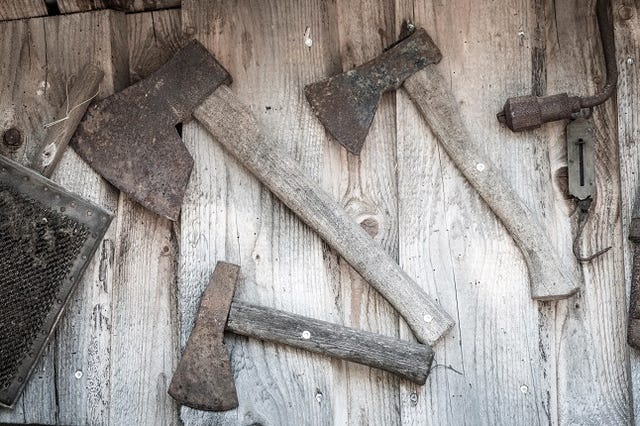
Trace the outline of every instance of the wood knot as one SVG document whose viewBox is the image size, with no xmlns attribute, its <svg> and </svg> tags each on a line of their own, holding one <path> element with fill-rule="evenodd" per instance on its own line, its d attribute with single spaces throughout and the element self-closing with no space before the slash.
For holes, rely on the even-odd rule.
<svg viewBox="0 0 640 426">
<path fill-rule="evenodd" d="M 634 17 L 634 10 L 629 6 L 625 5 L 621 5 L 618 9 L 618 13 L 621 20 L 628 20 Z"/>
<path fill-rule="evenodd" d="M 375 204 L 367 200 L 359 193 L 359 196 L 351 197 L 345 204 L 345 209 L 351 217 L 355 218 L 356 222 L 373 238 L 380 232 L 380 221 L 378 218 L 377 210 Z"/>
<path fill-rule="evenodd" d="M 4 132 L 3 139 L 3 144 L 11 150 L 15 151 L 22 145 L 23 139 L 20 131 L 16 128 L 10 128 Z"/>
<path fill-rule="evenodd" d="M 379 232 L 379 224 L 377 220 L 375 218 L 371 217 L 367 217 L 360 221 L 360 225 L 372 238 L 376 236 Z"/>
</svg>

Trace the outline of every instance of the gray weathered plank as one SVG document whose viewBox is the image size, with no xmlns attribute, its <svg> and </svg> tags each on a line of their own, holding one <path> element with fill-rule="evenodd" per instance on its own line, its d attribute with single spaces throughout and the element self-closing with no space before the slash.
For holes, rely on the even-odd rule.
<svg viewBox="0 0 640 426">
<path fill-rule="evenodd" d="M 192 325 L 197 302 L 217 260 L 227 260 L 241 265 L 241 277 L 236 294 L 239 299 L 329 321 L 341 321 L 334 299 L 339 292 L 336 276 L 325 273 L 325 258 L 328 248 L 323 246 L 320 239 L 261 187 L 255 178 L 242 168 L 196 123 L 184 126 L 184 139 L 196 162 L 183 209 L 181 237 L 180 298 L 183 343 Z M 324 145 L 317 142 L 324 139 L 324 131 L 308 109 L 302 90 L 303 85 L 327 75 L 331 64 L 327 42 L 331 30 L 325 20 L 326 2 L 264 1 L 221 2 L 189 1 L 183 3 L 183 27 L 186 33 L 193 35 L 212 51 L 234 78 L 233 90 L 258 116 L 264 131 L 286 144 L 283 148 L 298 161 L 308 175 L 317 180 L 320 175 Z M 332 362 L 323 357 L 284 347 L 241 338 L 232 338 L 227 344 L 230 350 L 240 405 L 238 410 L 213 415 L 183 408 L 181 417 L 185 424 L 261 423 L 266 424 L 327 424 L 333 415 L 334 405 L 343 395 L 334 394 L 334 374 L 331 368 Z M 318 40 L 310 49 L 303 43 L 306 26 L 314 28 L 313 37 Z"/>
<path fill-rule="evenodd" d="M 99 96 L 103 97 L 122 87 L 128 61 L 121 59 L 122 35 L 124 28 L 124 15 L 108 11 L 96 13 L 8 22 L 0 25 L 0 32 L 9 37 L 2 37 L 2 50 L 8 52 L 0 70 L 1 78 L 12 89 L 0 95 L 1 128 L 18 127 L 25 137 L 25 146 L 10 156 L 26 163 L 45 136 L 44 123 L 54 121 L 59 108 L 65 100 L 65 83 L 89 60 L 105 72 Z M 75 424 L 84 423 L 98 423 L 108 406 L 110 330 L 103 318 L 108 315 L 110 304 L 110 290 L 113 284 L 110 272 L 113 265 L 110 250 L 117 235 L 113 225 L 105 237 L 102 246 L 85 272 L 84 277 L 59 326 L 57 335 L 25 391 L 14 412 L 1 411 L 0 421 L 34 422 Z M 71 151 L 67 151 L 53 178 L 68 189 L 113 211 L 117 209 L 117 194 L 94 173 Z"/>
<path fill-rule="evenodd" d="M 134 12 L 151 11 L 160 9 L 179 8 L 181 4 L 181 0 L 57 0 L 58 6 L 61 13 L 72 13 L 103 9 L 113 9 L 128 12 Z"/>
<path fill-rule="evenodd" d="M 398 257 L 397 200 L 395 111 L 394 94 L 383 95 L 368 135 L 365 145 L 359 156 L 351 155 L 332 139 L 324 159 L 326 180 L 331 182 L 331 194 L 340 200 L 347 210 L 397 262 Z M 336 40 L 334 49 L 339 56 L 338 64 L 332 74 L 348 70 L 377 56 L 392 41 L 383 35 L 394 31 L 394 6 L 392 1 L 369 2 L 365 1 L 338 1 L 329 18 L 334 25 L 332 35 Z M 401 422 L 398 414 L 400 381 L 394 377 L 357 365 L 345 364 L 340 372 L 344 377 L 339 381 L 340 391 L 345 397 L 334 417 L 336 423 L 347 424 L 367 424 L 374 419 L 381 424 L 392 425 Z M 341 288 L 339 298 L 345 323 L 380 333 L 399 336 L 398 314 L 360 275 L 353 273 L 349 265 L 336 257 L 335 261 L 340 272 Z"/>
<path fill-rule="evenodd" d="M 553 397 L 553 382 L 541 361 L 540 348 L 546 344 L 540 334 L 541 320 L 538 313 L 538 303 L 530 299 L 527 269 L 517 248 L 500 223 L 465 180 L 436 140 L 406 95 L 400 91 L 398 95 L 398 183 L 401 265 L 431 288 L 444 280 L 454 281 L 454 288 L 439 288 L 440 302 L 456 315 L 458 326 L 441 345 L 435 345 L 436 363 L 426 388 L 402 387 L 401 413 L 402 423 L 463 424 L 539 424 L 551 422 L 549 402 Z M 551 179 L 543 148 L 532 150 L 536 137 L 530 134 L 515 136 L 500 127 L 495 117 L 505 99 L 531 81 L 531 52 L 517 32 L 527 32 L 532 25 L 529 1 L 516 1 L 507 3 L 460 1 L 446 2 L 397 1 L 397 22 L 408 18 L 428 31 L 442 51 L 444 59 L 437 67 L 457 101 L 463 120 L 480 149 L 499 166 L 509 184 L 555 238 L 570 243 L 570 235 L 555 223 L 560 220 L 551 201 Z M 556 243 L 568 266 L 572 264 L 568 248 Z"/>
<path fill-rule="evenodd" d="M 177 406 L 167 393 L 171 375 L 177 364 L 177 313 L 175 309 L 175 263 L 177 256 L 177 243 L 173 234 L 171 222 L 154 214 L 135 203 L 125 195 L 121 194 L 119 202 L 118 234 L 119 238 L 115 247 L 116 262 L 113 274 L 118 284 L 113 293 L 112 330 L 127 330 L 112 337 L 111 396 L 109 424 L 125 424 L 133 421 L 137 424 L 176 424 L 178 420 Z M 166 56 L 171 54 L 174 34 L 179 34 L 179 15 L 176 11 L 158 13 L 152 12 L 127 15 L 129 70 L 132 82 L 153 72 L 161 63 L 147 60 L 145 47 L 164 46 Z M 156 21 L 161 23 L 160 27 L 174 30 L 154 31 Z"/>
<path fill-rule="evenodd" d="M 631 422 L 628 352 L 626 341 L 626 303 L 624 286 L 611 284 L 624 281 L 620 205 L 620 184 L 618 151 L 615 143 L 617 136 L 615 101 L 610 101 L 592 111 L 595 130 L 596 195 L 580 243 L 580 252 L 589 254 L 607 246 L 613 246 L 609 252 L 589 263 L 582 264 L 584 287 L 579 296 L 557 306 L 556 330 L 561 330 L 557 356 L 558 420 L 561 424 L 623 424 Z M 546 51 L 547 93 L 552 94 L 564 91 L 580 94 L 592 94 L 604 84 L 605 70 L 594 12 L 595 0 L 575 0 L 547 4 L 547 47 Z M 566 148 L 564 144 L 564 123 L 546 126 L 545 136 L 550 142 L 550 152 L 557 155 L 551 171 L 555 176 L 566 163 Z M 577 218 L 573 205 L 569 204 L 567 214 Z"/>
<path fill-rule="evenodd" d="M 34 17 L 47 16 L 47 10 L 44 0 L 0 0 L 0 21 L 9 20 L 21 19 Z"/>
<path fill-rule="evenodd" d="M 634 206 L 634 201 L 639 193 L 640 183 L 640 117 L 640 75 L 638 68 L 640 45 L 640 4 L 636 1 L 628 1 L 618 0 L 613 2 L 613 16 L 615 25 L 616 51 L 619 74 L 617 97 L 618 140 L 620 168 L 621 190 L 622 241 L 625 257 L 624 277 L 627 294 L 630 290 L 633 248 L 628 241 L 630 219 Z M 633 417 L 637 425 L 640 418 L 640 352 L 631 348 L 627 348 L 630 360 L 630 384 L 632 395 Z"/>
</svg>

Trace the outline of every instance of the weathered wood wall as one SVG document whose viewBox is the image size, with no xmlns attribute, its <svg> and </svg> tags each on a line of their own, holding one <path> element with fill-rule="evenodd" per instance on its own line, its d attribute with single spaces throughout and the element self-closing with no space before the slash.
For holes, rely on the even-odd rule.
<svg viewBox="0 0 640 426">
<path fill-rule="evenodd" d="M 457 319 L 456 327 L 436 346 L 436 364 L 424 388 L 377 370 L 231 335 L 227 340 L 240 401 L 239 409 L 217 415 L 179 407 L 166 395 L 167 385 L 193 323 L 198 300 L 218 259 L 242 264 L 238 299 L 411 340 L 407 326 L 372 288 L 238 164 L 196 123 L 185 124 L 182 136 L 196 163 L 179 223 L 172 224 L 142 209 L 96 176 L 70 151 L 53 179 L 118 213 L 58 332 L 14 411 L 0 410 L 0 422 L 86 424 L 630 424 L 639 405 L 640 357 L 625 344 L 626 293 L 630 276 L 630 248 L 625 239 L 639 177 L 638 54 L 640 2 L 613 0 L 620 81 L 617 99 L 594 111 L 597 134 L 597 196 L 579 246 L 585 254 L 610 245 L 613 250 L 589 264 L 578 264 L 570 251 L 577 224 L 576 205 L 567 197 L 563 122 L 530 132 L 514 135 L 494 119 L 507 97 L 522 94 L 585 93 L 595 91 L 605 77 L 592 9 L 596 1 L 511 0 L 506 2 L 406 0 L 366 1 L 184 0 L 181 9 L 129 14 L 105 11 L 0 23 L 0 82 L 9 89 L 0 94 L 0 132 L 16 125 L 26 137 L 25 147 L 10 155 L 23 163 L 64 95 L 64 82 L 88 60 L 96 61 L 106 73 L 100 96 L 105 96 L 157 69 L 188 37 L 200 40 L 234 76 L 233 91 L 251 107 L 263 126 L 321 187 L 333 195 L 407 271 Z M 462 177 L 403 92 L 384 95 L 362 155 L 355 157 L 336 144 L 312 115 L 301 90 L 304 85 L 372 59 L 396 38 L 403 18 L 425 27 L 445 54 L 438 68 L 448 79 L 470 131 L 554 238 L 567 267 L 580 272 L 584 284 L 581 294 L 562 302 L 534 302 L 529 298 L 527 269 L 511 237 Z M 15 19 L 4 6 L 0 19 Z M 304 44 L 307 27 L 313 44 Z"/>
</svg>

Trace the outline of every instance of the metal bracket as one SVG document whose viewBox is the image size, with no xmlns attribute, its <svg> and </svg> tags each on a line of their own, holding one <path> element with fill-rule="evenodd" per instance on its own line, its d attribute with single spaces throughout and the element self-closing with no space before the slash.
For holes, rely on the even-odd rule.
<svg viewBox="0 0 640 426">
<path fill-rule="evenodd" d="M 579 118 L 569 122 L 566 127 L 567 156 L 568 162 L 568 186 L 570 194 L 580 200 L 583 200 L 593 195 L 595 191 L 594 131 L 593 123 L 591 119 Z"/>
</svg>

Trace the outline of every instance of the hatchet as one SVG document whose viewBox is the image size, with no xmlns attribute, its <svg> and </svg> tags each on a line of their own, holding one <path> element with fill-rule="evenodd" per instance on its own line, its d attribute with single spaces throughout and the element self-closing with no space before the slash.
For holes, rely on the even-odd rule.
<svg viewBox="0 0 640 426">
<path fill-rule="evenodd" d="M 195 323 L 169 387 L 169 394 L 181 404 L 201 410 L 216 411 L 228 410 L 238 406 L 233 374 L 230 367 L 229 355 L 224 345 L 224 331 L 286 345 L 325 355 L 382 369 L 421 385 L 425 383 L 434 355 L 430 346 L 342 326 L 274 309 L 232 300 L 240 267 L 234 264 L 218 262 L 202 297 Z"/>
<path fill-rule="evenodd" d="M 315 231 L 392 305 L 408 323 L 419 342 L 432 344 L 453 325 L 453 321 L 440 305 L 401 269 L 398 265 L 349 215 L 330 195 L 320 189 L 258 124 L 250 109 L 239 100 L 224 83 L 231 80 L 226 71 L 202 45 L 195 40 L 185 46 L 167 63 L 148 78 L 96 104 L 87 113 L 72 141 L 77 153 L 99 173 L 124 192 L 132 195 L 144 205 L 157 211 L 178 211 L 193 162 L 173 127 L 193 111 L 193 115 L 229 153 L 251 172 L 309 227 Z"/>
<path fill-rule="evenodd" d="M 544 300 L 567 298 L 579 289 L 578 281 L 571 268 L 563 264 L 549 237 L 533 213 L 508 183 L 497 166 L 483 152 L 466 128 L 449 85 L 435 68 L 426 65 L 439 62 L 441 56 L 439 50 L 424 29 L 419 28 L 373 60 L 353 69 L 305 87 L 305 94 L 315 114 L 335 139 L 353 153 L 358 154 L 365 140 L 379 101 L 383 92 L 403 86 L 440 143 L 461 172 L 507 229 L 520 249 L 528 268 L 532 298 Z"/>
</svg>

